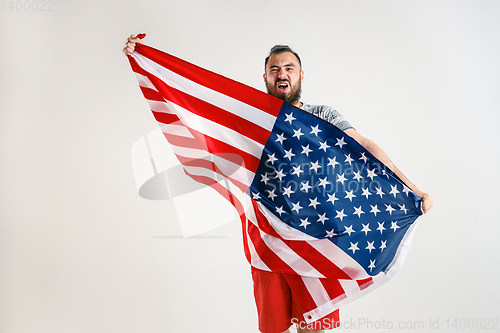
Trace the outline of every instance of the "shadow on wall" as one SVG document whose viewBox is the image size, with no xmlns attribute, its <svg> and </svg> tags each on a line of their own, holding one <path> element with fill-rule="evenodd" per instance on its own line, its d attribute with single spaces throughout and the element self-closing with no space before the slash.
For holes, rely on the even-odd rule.
<svg viewBox="0 0 500 333">
<path fill-rule="evenodd" d="M 180 163 L 163 134 L 160 127 L 136 141 L 131 148 L 131 154 L 134 177 L 139 195 L 143 198 L 149 200 L 170 200 L 173 204 L 176 216 L 182 231 L 183 236 L 162 236 L 157 238 L 167 238 L 172 239 L 189 237 L 199 239 L 205 239 L 209 236 L 195 236 L 217 228 L 239 218 L 233 206 L 210 186 L 195 181 L 184 172 L 184 168 Z M 213 183 L 217 182 L 225 188 L 229 188 L 229 184 L 222 175 L 210 170 L 204 169 L 206 179 L 210 179 Z M 232 158 L 234 162 L 234 170 L 229 170 L 229 174 L 235 172 L 240 168 L 242 159 L 238 156 Z M 208 156 L 199 156 L 193 159 L 193 165 L 198 161 L 211 162 L 216 157 Z"/>
</svg>

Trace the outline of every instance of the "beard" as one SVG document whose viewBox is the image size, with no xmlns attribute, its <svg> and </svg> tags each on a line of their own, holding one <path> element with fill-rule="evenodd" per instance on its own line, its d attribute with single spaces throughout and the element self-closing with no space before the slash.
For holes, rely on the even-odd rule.
<svg viewBox="0 0 500 333">
<path fill-rule="evenodd" d="M 301 96 L 301 84 L 300 80 L 292 85 L 290 81 L 286 80 L 278 80 L 275 86 L 266 81 L 266 86 L 268 94 L 278 98 L 292 105 L 300 100 Z M 282 81 L 288 82 L 291 90 L 287 93 L 281 93 L 276 90 L 276 86 Z"/>
</svg>

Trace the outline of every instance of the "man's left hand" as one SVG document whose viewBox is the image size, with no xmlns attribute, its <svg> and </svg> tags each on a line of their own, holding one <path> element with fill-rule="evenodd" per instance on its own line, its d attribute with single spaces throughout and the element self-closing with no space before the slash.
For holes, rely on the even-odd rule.
<svg viewBox="0 0 500 333">
<path fill-rule="evenodd" d="M 423 193 L 421 197 L 422 201 L 422 209 L 425 215 L 431 208 L 433 205 L 433 198 L 430 194 L 426 193 Z"/>
</svg>

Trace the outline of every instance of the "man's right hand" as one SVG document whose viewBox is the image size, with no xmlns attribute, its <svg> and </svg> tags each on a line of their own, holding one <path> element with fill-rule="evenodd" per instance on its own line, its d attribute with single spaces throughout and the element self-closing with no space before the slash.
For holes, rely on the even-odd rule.
<svg viewBox="0 0 500 333">
<path fill-rule="evenodd" d="M 132 36 L 128 37 L 127 41 L 122 51 L 126 54 L 126 55 L 134 52 L 136 45 L 136 43 L 142 43 L 141 39 L 137 38 L 137 36 L 135 35 L 130 35 Z"/>
</svg>

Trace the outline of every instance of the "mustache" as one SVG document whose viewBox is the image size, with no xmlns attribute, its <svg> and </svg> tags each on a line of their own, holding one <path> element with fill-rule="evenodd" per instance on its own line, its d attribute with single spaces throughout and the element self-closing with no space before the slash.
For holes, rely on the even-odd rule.
<svg viewBox="0 0 500 333">
<path fill-rule="evenodd" d="M 277 85 L 282 82 L 285 82 L 289 84 L 290 87 L 291 85 L 291 84 L 290 80 L 286 79 L 278 79 L 275 84 L 276 85 Z"/>
</svg>

